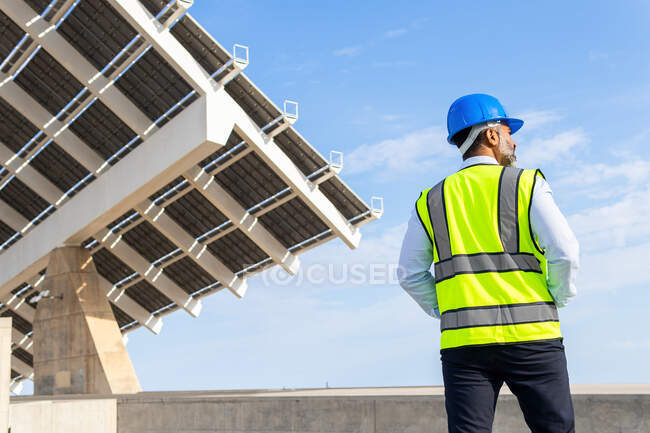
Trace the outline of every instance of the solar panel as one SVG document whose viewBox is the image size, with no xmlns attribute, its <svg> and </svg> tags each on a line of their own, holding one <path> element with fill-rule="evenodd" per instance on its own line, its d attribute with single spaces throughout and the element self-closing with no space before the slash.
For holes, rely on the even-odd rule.
<svg viewBox="0 0 650 433">
<path fill-rule="evenodd" d="M 227 288 L 238 296 L 244 296 L 246 278 L 278 264 L 295 273 L 298 254 L 339 236 L 351 247 L 357 246 L 359 226 L 380 217 L 382 209 L 367 205 L 339 178 L 340 164 L 323 156 L 292 126 L 298 115 L 279 108 L 241 71 L 249 61 L 229 53 L 184 10 L 163 0 L 105 0 L 53 1 L 27 0 L 12 7 L 0 2 L 0 117 L 0 149 L 4 155 L 0 169 L 0 265 L 22 263 L 18 268 L 0 278 L 0 315 L 13 317 L 18 339 L 13 342 L 13 381 L 28 379 L 33 360 L 29 347 L 36 304 L 32 302 L 46 273 L 48 251 L 61 244 L 80 245 L 90 251 L 122 333 L 144 326 L 156 333 L 161 329 L 151 317 L 160 318 L 182 308 L 191 313 L 201 298 Z M 210 117 L 214 103 L 234 119 L 225 132 L 218 128 L 223 117 Z M 161 26 L 169 26 L 170 32 L 160 32 Z"/>
</svg>

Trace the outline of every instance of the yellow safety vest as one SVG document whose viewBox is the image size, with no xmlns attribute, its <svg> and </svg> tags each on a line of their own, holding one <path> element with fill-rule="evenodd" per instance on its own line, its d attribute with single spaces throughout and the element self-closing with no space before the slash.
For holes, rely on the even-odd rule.
<svg viewBox="0 0 650 433">
<path fill-rule="evenodd" d="M 416 203 L 417 213 L 433 245 L 436 288 L 439 310 L 441 314 L 441 350 L 464 346 L 499 344 L 562 338 L 556 306 L 548 290 L 546 276 L 546 260 L 533 235 L 529 220 L 530 207 L 533 190 L 537 176 L 543 176 L 539 170 L 525 170 L 497 165 L 481 164 L 465 168 L 446 178 L 435 186 L 422 192 Z"/>
</svg>

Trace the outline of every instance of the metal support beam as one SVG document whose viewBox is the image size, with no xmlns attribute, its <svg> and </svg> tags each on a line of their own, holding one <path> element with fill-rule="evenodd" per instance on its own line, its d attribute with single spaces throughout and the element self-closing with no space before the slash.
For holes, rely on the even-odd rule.
<svg viewBox="0 0 650 433">
<path fill-rule="evenodd" d="M 24 160 L 15 154 L 4 144 L 0 141 L 0 162 L 10 173 L 14 175 L 40 196 L 50 203 L 57 207 L 61 205 L 63 201 L 67 196 L 46 178 Z"/>
<path fill-rule="evenodd" d="M 22 232 L 25 227 L 29 224 L 29 220 L 24 217 L 12 207 L 2 200 L 0 200 L 0 218 L 4 223 L 8 225 L 17 232 Z"/>
<path fill-rule="evenodd" d="M 197 241 L 183 229 L 171 218 L 164 213 L 164 208 L 154 205 L 149 199 L 137 205 L 136 209 L 140 214 L 179 247 L 186 254 L 214 278 L 229 289 L 234 294 L 238 297 L 243 297 L 246 291 L 247 286 L 245 281 L 237 276 L 207 249 L 207 246 Z"/>
<path fill-rule="evenodd" d="M 222 187 L 216 182 L 212 176 L 196 165 L 183 176 L 235 225 L 250 238 L 277 263 L 281 265 L 286 271 L 292 275 L 298 271 L 299 265 L 299 259 L 288 251 L 260 222 L 257 218 L 249 213 Z"/>
<path fill-rule="evenodd" d="M 67 128 L 66 124 L 56 119 L 26 92 L 13 81 L 5 77 L 0 74 L 0 96 L 4 99 L 33 124 L 42 131 L 48 139 L 53 139 L 57 144 L 90 172 L 92 173 L 99 174 L 103 167 L 106 167 L 102 158 L 76 135 Z"/>
<path fill-rule="evenodd" d="M 11 367 L 12 369 L 26 378 L 33 379 L 33 368 L 12 354 L 11 361 Z"/>
<path fill-rule="evenodd" d="M 177 285 L 163 273 L 162 269 L 156 267 L 152 265 L 131 247 L 126 243 L 121 241 L 121 237 L 107 229 L 103 229 L 98 234 L 94 236 L 102 245 L 137 272 L 175 303 L 194 317 L 198 317 L 201 309 L 201 302 L 196 300 Z"/>
<path fill-rule="evenodd" d="M 47 266 L 47 257 L 52 249 L 61 245 L 78 245 L 186 171 L 226 142 L 232 130 L 232 123 L 226 116 L 208 117 L 207 102 L 205 97 L 196 100 L 157 132 L 130 153 L 129 157 L 117 164 L 78 193 L 75 198 L 35 227 L 31 233 L 0 255 L 0 295 L 7 293 L 31 276 Z M 213 141 L 208 140 L 208 130 Z M 103 197 L 99 202 L 96 197 Z"/>
<path fill-rule="evenodd" d="M 153 333 L 155 334 L 159 334 L 163 325 L 163 321 L 149 312 L 127 295 L 124 288 L 118 288 L 106 279 L 102 277 L 99 282 L 100 286 L 104 291 L 110 301 Z"/>
<path fill-rule="evenodd" d="M 23 334 L 19 331 L 16 328 L 12 327 L 12 342 L 14 343 L 19 347 L 31 354 L 33 353 L 33 339 L 29 336 Z"/>
</svg>

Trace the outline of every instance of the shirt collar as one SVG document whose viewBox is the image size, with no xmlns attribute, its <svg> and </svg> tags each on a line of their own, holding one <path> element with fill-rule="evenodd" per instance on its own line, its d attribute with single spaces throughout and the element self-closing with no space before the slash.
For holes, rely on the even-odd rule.
<svg viewBox="0 0 650 433">
<path fill-rule="evenodd" d="M 472 165 L 482 164 L 486 164 L 499 165 L 496 159 L 490 156 L 475 156 L 467 159 L 463 161 L 459 169 L 459 171 Z"/>
</svg>

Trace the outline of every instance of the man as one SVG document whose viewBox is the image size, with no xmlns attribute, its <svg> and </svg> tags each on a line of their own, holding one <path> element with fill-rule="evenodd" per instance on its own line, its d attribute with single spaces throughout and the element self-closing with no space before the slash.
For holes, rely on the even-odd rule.
<svg viewBox="0 0 650 433">
<path fill-rule="evenodd" d="M 414 208 L 402 246 L 398 276 L 401 285 L 426 313 L 441 320 L 441 356 L 449 431 L 466 433 L 491 432 L 498 393 L 504 382 L 517 397 L 526 422 L 533 432 L 574 432 L 574 417 L 563 343 L 557 310 L 576 295 L 575 278 L 578 267 L 578 243 L 567 222 L 554 202 L 550 188 L 540 170 L 523 170 L 515 168 L 515 143 L 510 136 L 523 126 L 523 121 L 509 117 L 497 99 L 485 94 L 472 94 L 460 98 L 451 105 L 448 115 L 448 141 L 458 147 L 463 158 L 461 169 L 433 187 L 422 192 Z"/>
</svg>

